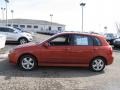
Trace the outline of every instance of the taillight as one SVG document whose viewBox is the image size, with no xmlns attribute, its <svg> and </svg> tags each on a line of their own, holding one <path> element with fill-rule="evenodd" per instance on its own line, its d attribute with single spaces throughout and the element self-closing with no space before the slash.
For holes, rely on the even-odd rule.
<svg viewBox="0 0 120 90">
<path fill-rule="evenodd" d="M 110 45 L 109 52 L 111 55 L 113 52 L 112 47 Z"/>
</svg>

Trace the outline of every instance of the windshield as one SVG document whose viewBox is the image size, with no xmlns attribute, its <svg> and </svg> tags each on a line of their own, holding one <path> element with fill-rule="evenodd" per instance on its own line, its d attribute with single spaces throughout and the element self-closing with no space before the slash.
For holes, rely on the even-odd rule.
<svg viewBox="0 0 120 90">
<path fill-rule="evenodd" d="M 54 34 L 56 35 L 49 36 L 41 40 L 36 42 L 36 43 L 40 44 L 44 42 L 46 42 L 57 35 L 59 34 Z"/>
<path fill-rule="evenodd" d="M 16 29 L 22 32 L 24 31 L 20 28 L 16 27 L 13 27 Z"/>
<path fill-rule="evenodd" d="M 15 28 L 14 28 L 14 32 L 20 33 L 23 32 L 19 30 Z"/>
</svg>

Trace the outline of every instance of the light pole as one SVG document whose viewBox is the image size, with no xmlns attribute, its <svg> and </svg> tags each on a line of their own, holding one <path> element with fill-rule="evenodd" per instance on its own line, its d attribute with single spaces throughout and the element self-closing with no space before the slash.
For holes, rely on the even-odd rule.
<svg viewBox="0 0 120 90">
<path fill-rule="evenodd" d="M 82 33 L 84 29 L 83 24 L 84 24 L 83 21 L 83 7 L 87 4 L 85 3 L 80 3 L 80 5 L 82 8 Z"/>
<path fill-rule="evenodd" d="M 104 26 L 104 31 L 105 29 L 104 33 L 108 33 L 107 32 L 108 27 L 106 26 Z"/>
<path fill-rule="evenodd" d="M 52 20 L 53 14 L 50 14 L 51 20 L 51 31 L 52 29 Z"/>
<path fill-rule="evenodd" d="M 2 18 L 1 23 L 5 24 L 4 23 L 4 20 L 3 22 L 4 18 L 4 14 L 5 8 L 1 7 L 1 12 Z"/>
<path fill-rule="evenodd" d="M 7 16 L 7 3 L 9 3 L 9 0 L 5 0 L 6 6 L 6 27 L 8 23 Z"/>
<path fill-rule="evenodd" d="M 14 11 L 12 10 L 11 9 L 12 21 L 12 26 L 13 24 L 13 15 Z"/>
<path fill-rule="evenodd" d="M 1 7 L 2 19 L 3 21 L 4 19 L 4 14 L 5 8 Z"/>
</svg>

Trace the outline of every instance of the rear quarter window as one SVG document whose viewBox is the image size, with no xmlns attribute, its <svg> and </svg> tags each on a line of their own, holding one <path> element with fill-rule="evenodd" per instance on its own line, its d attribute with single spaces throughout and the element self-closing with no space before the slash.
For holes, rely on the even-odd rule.
<svg viewBox="0 0 120 90">
<path fill-rule="evenodd" d="M 93 37 L 93 40 L 94 46 L 101 46 L 102 44 L 100 39 L 96 37 Z"/>
</svg>

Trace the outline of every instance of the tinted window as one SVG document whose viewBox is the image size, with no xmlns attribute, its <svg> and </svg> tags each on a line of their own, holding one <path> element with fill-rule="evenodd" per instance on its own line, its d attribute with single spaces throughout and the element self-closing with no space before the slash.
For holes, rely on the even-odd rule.
<svg viewBox="0 0 120 90">
<path fill-rule="evenodd" d="M 25 25 L 20 25 L 21 28 L 25 28 Z"/>
<path fill-rule="evenodd" d="M 9 26 L 11 26 L 11 24 L 6 25 Z"/>
<path fill-rule="evenodd" d="M 61 31 L 62 29 L 62 27 L 58 27 L 58 30 Z"/>
<path fill-rule="evenodd" d="M 9 32 L 9 29 L 7 28 L 0 28 L 0 31 L 3 32 Z"/>
<path fill-rule="evenodd" d="M 75 45 L 79 45 L 92 46 L 93 45 L 93 41 L 91 37 L 87 36 L 78 35 L 74 35 L 73 38 L 73 43 L 71 44 Z"/>
<path fill-rule="evenodd" d="M 27 25 L 27 28 L 32 28 L 32 26 L 31 25 Z"/>
<path fill-rule="evenodd" d="M 94 45 L 97 46 L 101 46 L 102 45 L 100 40 L 98 38 L 94 37 L 93 40 L 94 38 Z"/>
<path fill-rule="evenodd" d="M 9 28 L 8 29 L 9 31 L 7 32 L 14 32 L 14 30 Z"/>
<path fill-rule="evenodd" d="M 34 28 L 38 28 L 38 26 L 34 26 Z"/>
<path fill-rule="evenodd" d="M 18 27 L 18 25 L 13 25 L 13 27 Z"/>
</svg>

